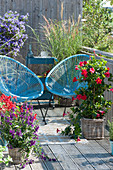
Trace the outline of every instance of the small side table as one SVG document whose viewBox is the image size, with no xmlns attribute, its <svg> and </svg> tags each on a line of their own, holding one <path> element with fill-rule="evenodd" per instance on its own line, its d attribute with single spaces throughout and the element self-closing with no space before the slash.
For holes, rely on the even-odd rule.
<svg viewBox="0 0 113 170">
<path fill-rule="evenodd" d="M 33 54 L 31 50 L 28 54 L 32 54 L 31 55 L 27 55 L 26 58 L 26 65 L 28 68 L 28 64 L 49 64 L 47 65 L 51 64 L 53 68 L 54 66 L 55 60 L 56 62 L 58 61 L 55 57 L 51 57 L 47 56 L 48 57 L 44 56 L 46 57 L 40 57 L 42 56 L 37 57 L 33 56 Z M 40 105 L 39 99 L 40 100 L 49 100 L 48 105 L 48 107 L 52 104 L 53 109 L 55 107 L 54 100 L 54 95 L 51 93 L 45 88 L 44 90 L 44 92 L 42 96 L 37 99 L 39 104 Z M 43 118 L 43 120 L 45 123 L 46 125 L 45 119 L 48 109 L 49 108 L 46 108 L 45 115 L 44 114 L 41 108 L 40 106 L 40 108 Z M 38 76 L 41 80 L 44 85 L 44 88 L 45 86 L 45 78 L 47 77 L 42 76 Z"/>
</svg>

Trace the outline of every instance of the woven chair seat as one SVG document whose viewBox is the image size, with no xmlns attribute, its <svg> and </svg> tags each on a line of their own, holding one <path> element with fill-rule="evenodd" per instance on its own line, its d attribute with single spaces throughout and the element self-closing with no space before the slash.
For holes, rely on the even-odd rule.
<svg viewBox="0 0 113 170">
<path fill-rule="evenodd" d="M 48 90 L 49 91 L 54 94 L 65 98 L 72 98 L 72 96 L 76 96 L 75 92 L 75 88 L 77 90 L 79 88 L 85 86 L 87 87 L 87 83 L 86 82 L 82 83 L 78 83 L 78 81 L 74 82 L 73 83 L 73 78 L 76 77 L 76 78 L 81 76 L 81 72 L 79 70 L 75 70 L 75 66 L 79 64 L 80 61 L 85 61 L 89 60 L 89 56 L 87 55 L 82 54 L 78 54 L 67 58 L 63 60 L 54 67 L 48 74 L 45 81 L 45 84 Z"/>
<path fill-rule="evenodd" d="M 44 89 L 43 85 L 41 81 L 37 76 L 35 73 L 34 73 L 29 69 L 25 66 L 19 62 L 9 57 L 0 55 L 0 91 L 6 95 L 9 96 L 11 96 L 13 100 L 14 95 L 16 97 L 15 102 L 23 102 L 23 101 L 35 99 L 39 97 L 43 94 Z"/>
</svg>

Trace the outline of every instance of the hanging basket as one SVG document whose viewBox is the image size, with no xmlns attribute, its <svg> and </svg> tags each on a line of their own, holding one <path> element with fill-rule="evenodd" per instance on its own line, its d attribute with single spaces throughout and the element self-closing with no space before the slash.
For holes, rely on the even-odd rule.
<svg viewBox="0 0 113 170">
<path fill-rule="evenodd" d="M 83 138 L 84 137 L 87 139 L 103 139 L 104 137 L 104 119 L 92 119 L 82 118 L 81 121 L 81 126 Z"/>
</svg>

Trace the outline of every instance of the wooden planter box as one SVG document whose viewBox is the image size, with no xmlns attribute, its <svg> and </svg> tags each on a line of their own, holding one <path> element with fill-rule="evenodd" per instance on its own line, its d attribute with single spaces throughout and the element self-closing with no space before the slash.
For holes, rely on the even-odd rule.
<svg viewBox="0 0 113 170">
<path fill-rule="evenodd" d="M 89 139 L 103 139 L 104 137 L 104 119 L 92 119 L 82 118 L 81 120 L 81 124 L 82 134 L 84 138 Z"/>
</svg>

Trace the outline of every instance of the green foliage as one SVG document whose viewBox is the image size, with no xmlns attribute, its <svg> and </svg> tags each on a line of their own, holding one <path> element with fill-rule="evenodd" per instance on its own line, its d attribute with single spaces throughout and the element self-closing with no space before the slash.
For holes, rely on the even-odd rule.
<svg viewBox="0 0 113 170">
<path fill-rule="evenodd" d="M 74 92 L 77 94 L 76 100 L 82 100 L 82 104 L 79 106 L 80 110 L 79 114 L 80 114 L 81 117 L 89 118 L 90 119 L 94 119 L 103 118 L 104 116 L 108 111 L 108 110 L 111 106 L 112 102 L 108 100 L 105 99 L 104 94 L 105 90 L 112 91 L 112 89 L 111 84 L 107 84 L 104 79 L 108 79 L 108 81 L 112 81 L 112 74 L 109 72 L 110 68 L 107 68 L 106 65 L 107 62 L 105 60 L 101 59 L 95 59 L 95 57 L 93 57 L 89 60 L 88 60 L 86 64 L 84 64 L 82 63 L 75 67 L 79 70 L 75 70 L 81 72 L 81 76 L 76 80 L 81 84 L 82 84 L 82 87 L 81 87 Z M 82 64 L 84 65 L 81 65 Z"/>
<path fill-rule="evenodd" d="M 5 148 L 6 150 L 5 146 L 1 146 L 0 144 L 0 165 L 2 163 L 6 163 L 4 164 L 8 165 L 9 161 L 12 161 L 11 157 L 8 155 L 5 159 L 4 154 L 3 152 L 5 151 Z"/>
<path fill-rule="evenodd" d="M 67 21 L 62 20 L 60 21 L 50 21 L 48 20 L 44 17 L 46 25 L 44 26 L 43 27 L 47 45 L 45 48 L 47 48 L 50 52 L 52 56 L 57 57 L 58 61 L 60 61 L 67 57 L 68 57 L 75 54 L 79 51 L 81 43 L 80 32 L 79 33 L 79 28 L 80 16 L 78 19 L 78 24 L 75 24 L 75 23 L 74 19 L 70 19 Z"/>
<path fill-rule="evenodd" d="M 72 113 L 69 114 L 70 121 L 70 125 L 68 129 L 67 127 L 63 133 L 66 135 L 71 134 L 76 139 L 77 136 L 80 136 L 80 131 L 81 133 L 80 126 L 80 119 L 84 117 L 84 118 L 93 119 L 99 119 L 103 118 L 110 108 L 111 108 L 112 102 L 111 100 L 106 100 L 104 96 L 104 92 L 107 90 L 113 92 L 113 88 L 112 88 L 111 84 L 105 82 L 107 81 L 104 80 L 112 81 L 113 75 L 109 72 L 110 68 L 106 67 L 106 61 L 102 59 L 95 59 L 95 57 L 93 56 L 87 61 L 81 61 L 78 66 L 77 64 L 74 71 L 79 72 L 79 77 L 75 77 L 73 78 L 73 82 L 78 82 L 79 86 L 78 89 L 75 90 L 76 96 L 77 97 L 72 99 L 75 100 L 80 104 L 78 105 L 77 105 L 73 108 L 71 108 L 72 112 Z"/>
<path fill-rule="evenodd" d="M 110 140 L 113 141 L 113 122 L 110 122 L 108 119 L 109 131 Z"/>
<path fill-rule="evenodd" d="M 113 41 L 110 39 L 108 39 L 108 37 L 109 33 L 110 35 L 111 29 L 110 23 L 112 22 L 111 13 L 109 11 L 102 7 L 102 0 L 98 0 L 94 1 L 93 0 L 89 0 L 89 2 L 86 2 L 83 9 L 83 18 L 86 20 L 83 23 L 82 34 L 83 32 L 83 45 L 86 46 L 93 48 L 97 48 L 101 50 L 107 50 L 105 49 L 112 47 L 110 46 L 111 42 L 113 45 Z"/>
</svg>

